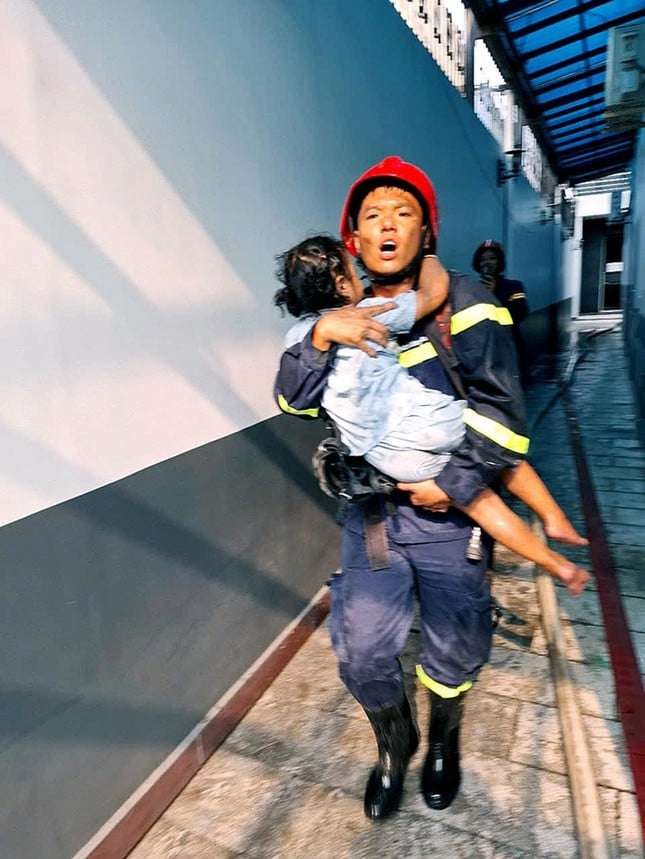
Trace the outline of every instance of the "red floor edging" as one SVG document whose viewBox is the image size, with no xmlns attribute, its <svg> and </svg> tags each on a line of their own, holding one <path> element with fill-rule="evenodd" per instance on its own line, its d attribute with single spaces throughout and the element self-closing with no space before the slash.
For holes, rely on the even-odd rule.
<svg viewBox="0 0 645 859">
<path fill-rule="evenodd" d="M 599 508 L 585 453 L 574 407 L 567 391 L 564 396 L 564 404 L 578 480 L 589 545 L 589 552 L 604 621 L 606 635 L 615 682 L 616 700 L 633 776 L 643 832 L 645 839 L 645 696 L 638 663 L 629 631 L 627 619 L 617 581 L 616 572 L 600 514 Z"/>
</svg>

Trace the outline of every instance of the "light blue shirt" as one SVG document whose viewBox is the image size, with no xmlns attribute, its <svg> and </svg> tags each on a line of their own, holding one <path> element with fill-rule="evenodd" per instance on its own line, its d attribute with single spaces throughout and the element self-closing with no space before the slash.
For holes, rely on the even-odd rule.
<svg viewBox="0 0 645 859">
<path fill-rule="evenodd" d="M 414 410 L 419 397 L 420 382 L 411 376 L 399 362 L 397 344 L 392 340 L 385 348 L 375 343 L 371 344 L 377 353 L 374 359 L 356 347 L 338 346 L 333 364 L 322 399 L 322 405 L 338 427 L 342 441 L 348 446 L 352 455 L 363 455 L 380 442 L 408 415 Z M 377 318 L 394 335 L 409 331 L 415 322 L 416 312 L 416 292 L 407 292 L 395 297 L 396 308 L 382 313 Z M 285 349 L 300 342 L 311 329 L 322 314 L 301 317 L 286 334 Z M 362 300 L 358 306 L 362 307 L 385 303 L 391 299 L 371 297 Z"/>
</svg>

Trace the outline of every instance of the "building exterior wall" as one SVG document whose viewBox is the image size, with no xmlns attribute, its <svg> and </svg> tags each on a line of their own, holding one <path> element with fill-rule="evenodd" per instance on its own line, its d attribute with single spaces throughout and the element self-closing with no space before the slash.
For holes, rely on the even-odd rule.
<svg viewBox="0 0 645 859">
<path fill-rule="evenodd" d="M 640 411 L 640 429 L 642 437 L 645 438 L 645 264 L 642 260 L 642 250 L 645 245 L 645 138 L 641 129 L 637 142 L 632 174 L 631 205 L 630 217 L 625 227 L 623 281 L 625 342 L 635 393 L 635 399 Z"/>
<path fill-rule="evenodd" d="M 0 822 L 3 855 L 65 859 L 82 846 L 316 593 L 338 561 L 339 530 L 310 473 L 310 454 L 323 428 L 277 415 L 271 387 L 287 321 L 272 307 L 274 255 L 312 231 L 335 231 L 345 189 L 363 169 L 390 153 L 425 166 L 436 185 L 441 211 L 440 253 L 447 266 L 469 272 L 472 251 L 483 238 L 508 238 L 510 275 L 525 280 L 532 309 L 545 313 L 564 298 L 552 269 L 555 225 L 539 226 L 540 200 L 522 177 L 498 189 L 495 179 L 499 148 L 387 0 L 248 0 L 244 3 L 169 0 L 5 0 L 0 6 L 0 189 L 3 397 L 0 406 L 0 550 L 6 594 L 2 607 Z"/>
</svg>

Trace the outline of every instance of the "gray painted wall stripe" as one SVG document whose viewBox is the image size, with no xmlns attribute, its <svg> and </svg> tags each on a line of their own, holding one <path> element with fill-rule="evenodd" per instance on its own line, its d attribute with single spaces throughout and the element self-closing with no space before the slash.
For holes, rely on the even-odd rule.
<svg viewBox="0 0 645 859">
<path fill-rule="evenodd" d="M 87 841 L 157 767 L 309 603 L 338 564 L 340 532 L 332 517 L 333 507 L 317 487 L 310 470 L 311 453 L 324 428 L 283 415 L 155 466 L 109 486 L 2 528 L 0 547 L 4 596 L 0 609 L 4 646 L 0 651 L 0 829 L 3 833 L 3 854 L 67 859 Z"/>
</svg>

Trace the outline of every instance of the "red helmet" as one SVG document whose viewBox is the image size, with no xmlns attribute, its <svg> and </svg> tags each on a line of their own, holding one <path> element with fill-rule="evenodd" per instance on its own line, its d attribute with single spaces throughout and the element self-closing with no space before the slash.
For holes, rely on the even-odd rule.
<svg viewBox="0 0 645 859">
<path fill-rule="evenodd" d="M 357 256 L 353 235 L 357 211 L 366 194 L 374 188 L 390 184 L 409 190 L 418 199 L 422 206 L 435 242 L 438 236 L 438 207 L 434 188 L 429 178 L 421 169 L 397 156 L 389 156 L 366 171 L 351 186 L 344 205 L 340 222 L 340 231 L 342 239 L 347 249 L 353 256 Z"/>
</svg>

